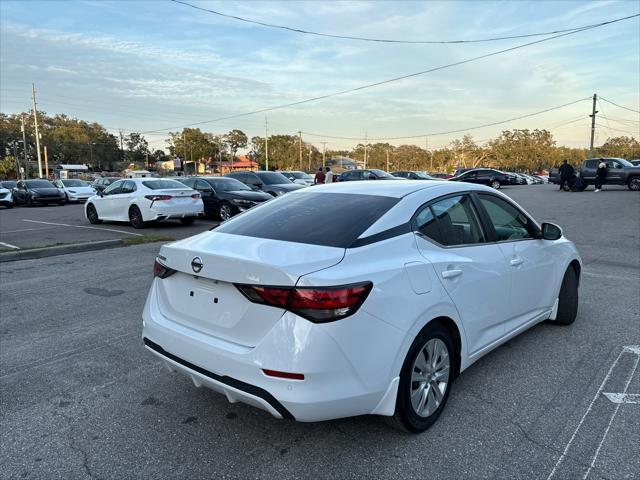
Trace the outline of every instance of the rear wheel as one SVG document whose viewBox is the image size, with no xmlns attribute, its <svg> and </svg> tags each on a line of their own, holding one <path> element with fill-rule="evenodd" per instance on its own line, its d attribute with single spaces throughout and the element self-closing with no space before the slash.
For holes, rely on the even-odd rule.
<svg viewBox="0 0 640 480">
<path fill-rule="evenodd" d="M 26 199 L 26 206 L 30 208 L 34 206 L 33 201 L 31 197 L 32 196 L 27 196 Z"/>
<path fill-rule="evenodd" d="M 95 207 L 93 204 L 89 204 L 87 207 L 86 211 L 87 217 L 90 223 L 93 224 L 99 224 L 103 222 L 99 218 Z"/>
<path fill-rule="evenodd" d="M 497 190 L 500 189 L 501 185 L 499 181 L 497 180 L 493 180 L 491 183 L 491 187 Z"/>
<path fill-rule="evenodd" d="M 578 279 L 576 273 L 572 267 L 569 267 L 566 272 L 560 289 L 558 309 L 556 317 L 555 323 L 561 325 L 570 325 L 575 321 L 577 314 L 579 297 L 578 296 Z"/>
<path fill-rule="evenodd" d="M 224 221 L 230 219 L 233 214 L 232 209 L 230 204 L 226 202 L 222 202 L 219 207 L 218 212 L 220 220 Z"/>
<path fill-rule="evenodd" d="M 137 206 L 134 205 L 129 208 L 129 219 L 130 223 L 134 228 L 138 229 L 143 228 L 146 226 L 143 220 L 142 214 Z"/>
<path fill-rule="evenodd" d="M 14 201 L 12 199 L 12 201 L 6 204 L 6 208 L 8 209 L 12 209 L 14 205 Z"/>
<path fill-rule="evenodd" d="M 634 177 L 629 180 L 628 184 L 628 188 L 633 191 L 640 191 L 640 177 Z"/>
<path fill-rule="evenodd" d="M 427 325 L 415 339 L 404 362 L 400 377 L 397 397 L 396 416 L 407 430 L 414 433 L 419 433 L 429 428 L 439 417 L 447 401 L 455 368 L 455 356 L 453 342 L 449 333 L 442 325 L 436 323 Z"/>
<path fill-rule="evenodd" d="M 181 218 L 180 221 L 183 225 L 191 225 L 195 222 L 196 218 L 197 217 L 184 217 L 186 218 Z"/>
</svg>

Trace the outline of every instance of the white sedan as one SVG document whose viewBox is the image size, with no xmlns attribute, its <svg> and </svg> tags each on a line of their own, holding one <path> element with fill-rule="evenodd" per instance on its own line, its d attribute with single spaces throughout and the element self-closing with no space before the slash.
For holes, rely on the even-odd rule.
<svg viewBox="0 0 640 480">
<path fill-rule="evenodd" d="M 197 387 L 203 385 L 225 394 L 231 402 L 241 401 L 266 410 L 278 418 L 317 421 L 365 414 L 396 415 L 409 431 L 420 432 L 432 425 L 444 408 L 454 379 L 482 356 L 537 323 L 547 320 L 563 326 L 574 322 L 577 312 L 581 259 L 574 244 L 563 236 L 560 227 L 549 223 L 539 224 L 509 197 L 482 185 L 407 180 L 402 182 L 345 182 L 296 191 L 254 208 L 210 231 L 163 246 L 155 262 L 153 282 L 143 312 L 143 338 L 146 348 L 170 367 L 189 376 Z"/>
<path fill-rule="evenodd" d="M 53 182 L 56 187 L 65 193 L 66 202 L 83 202 L 96 194 L 96 190 L 87 182 L 77 179 L 58 179 Z"/>
<path fill-rule="evenodd" d="M 0 205 L 4 206 L 8 209 L 9 209 L 13 208 L 14 204 L 13 198 L 11 190 L 0 185 Z"/>
<path fill-rule="evenodd" d="M 150 221 L 170 219 L 179 219 L 183 224 L 188 225 L 193 223 L 197 217 L 204 215 L 204 208 L 200 193 L 175 180 L 155 178 L 141 178 L 137 179 L 121 179 L 111 184 L 96 196 L 90 197 L 85 205 L 85 215 L 91 224 L 98 224 L 104 220 L 111 221 L 129 221 L 134 228 L 142 228 Z"/>
</svg>

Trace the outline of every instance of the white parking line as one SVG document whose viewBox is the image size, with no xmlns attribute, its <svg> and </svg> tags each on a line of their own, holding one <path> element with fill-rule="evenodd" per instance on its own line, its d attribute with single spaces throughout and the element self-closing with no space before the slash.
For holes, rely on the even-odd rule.
<svg viewBox="0 0 640 480">
<path fill-rule="evenodd" d="M 0 233 L 4 234 L 15 233 L 30 231 L 46 230 L 47 229 L 55 228 L 55 226 L 51 227 L 41 227 L 37 228 L 23 229 L 7 231 L 3 231 Z"/>
<path fill-rule="evenodd" d="M 599 273 L 595 273 L 587 271 L 586 271 L 581 272 L 585 275 L 590 276 L 602 278 L 606 278 L 610 279 L 627 281 L 632 280 L 639 280 L 640 276 L 634 275 L 623 276 L 617 275 L 608 275 Z"/>
<path fill-rule="evenodd" d="M 582 417 L 565 447 L 561 455 L 547 478 L 549 480 L 554 476 L 559 466 L 564 460 L 570 447 L 575 439 L 577 434 L 596 401 L 600 395 L 613 370 L 617 364 L 623 353 L 625 353 L 627 346 L 621 350 L 605 376 L 601 384 Z"/>
<path fill-rule="evenodd" d="M 640 394 L 613 393 L 606 393 L 605 391 L 604 395 L 613 403 L 618 404 L 640 404 Z"/>
<path fill-rule="evenodd" d="M 44 224 L 70 227 L 79 228 L 90 229 L 102 231 L 107 231 L 121 233 L 129 235 L 138 236 L 143 236 L 143 234 L 136 233 L 125 231 L 114 229 L 95 227 L 74 225 L 58 223 L 39 221 L 33 220 L 23 219 L 23 221 L 28 222 Z"/>
<path fill-rule="evenodd" d="M 595 465 L 598 456 L 600 452 L 602 446 L 607 436 L 613 422 L 617 414 L 620 407 L 621 403 L 617 403 L 613 413 L 601 439 L 597 449 L 593 457 L 590 465 L 583 477 L 583 480 L 587 479 L 590 472 Z M 625 394 L 627 390 L 640 361 L 640 356 L 636 356 L 635 363 L 630 375 L 626 382 L 622 393 Z"/>
<path fill-rule="evenodd" d="M 0 242 L 0 246 L 2 246 L 13 249 L 20 249 L 20 247 L 6 243 L 2 242 Z"/>
</svg>

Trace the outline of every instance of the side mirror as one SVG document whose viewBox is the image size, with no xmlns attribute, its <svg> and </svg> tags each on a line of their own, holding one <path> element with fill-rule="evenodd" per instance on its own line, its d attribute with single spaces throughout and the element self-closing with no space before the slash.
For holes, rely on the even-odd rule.
<svg viewBox="0 0 640 480">
<path fill-rule="evenodd" d="M 543 223 L 541 227 L 542 227 L 542 238 L 546 240 L 559 240 L 562 236 L 562 229 L 558 226 L 554 224 L 550 223 Z"/>
</svg>

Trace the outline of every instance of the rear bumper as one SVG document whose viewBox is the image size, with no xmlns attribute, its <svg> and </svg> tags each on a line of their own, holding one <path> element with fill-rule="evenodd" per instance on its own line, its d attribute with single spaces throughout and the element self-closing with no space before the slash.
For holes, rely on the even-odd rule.
<svg viewBox="0 0 640 480">
<path fill-rule="evenodd" d="M 153 283 L 143 313 L 143 336 L 146 348 L 162 359 L 169 369 L 188 375 L 196 386 L 206 386 L 226 395 L 230 402 L 240 401 L 267 411 L 277 418 L 292 418 L 299 421 L 319 421 L 365 414 L 393 415 L 395 406 L 395 390 L 391 387 L 397 374 L 391 369 L 403 338 L 400 331 L 361 310 L 347 319 L 329 324 L 313 324 L 291 313 L 285 313 L 269 332 L 254 346 L 239 345 L 182 325 L 165 317 L 158 307 L 156 278 Z M 262 369 L 304 374 L 304 380 L 292 380 L 267 376 Z"/>
<path fill-rule="evenodd" d="M 177 219 L 192 217 L 199 217 L 204 215 L 204 209 L 202 205 L 192 205 L 194 206 L 187 205 L 179 208 L 173 207 L 154 206 L 142 213 L 145 221 L 152 220 Z"/>
</svg>

